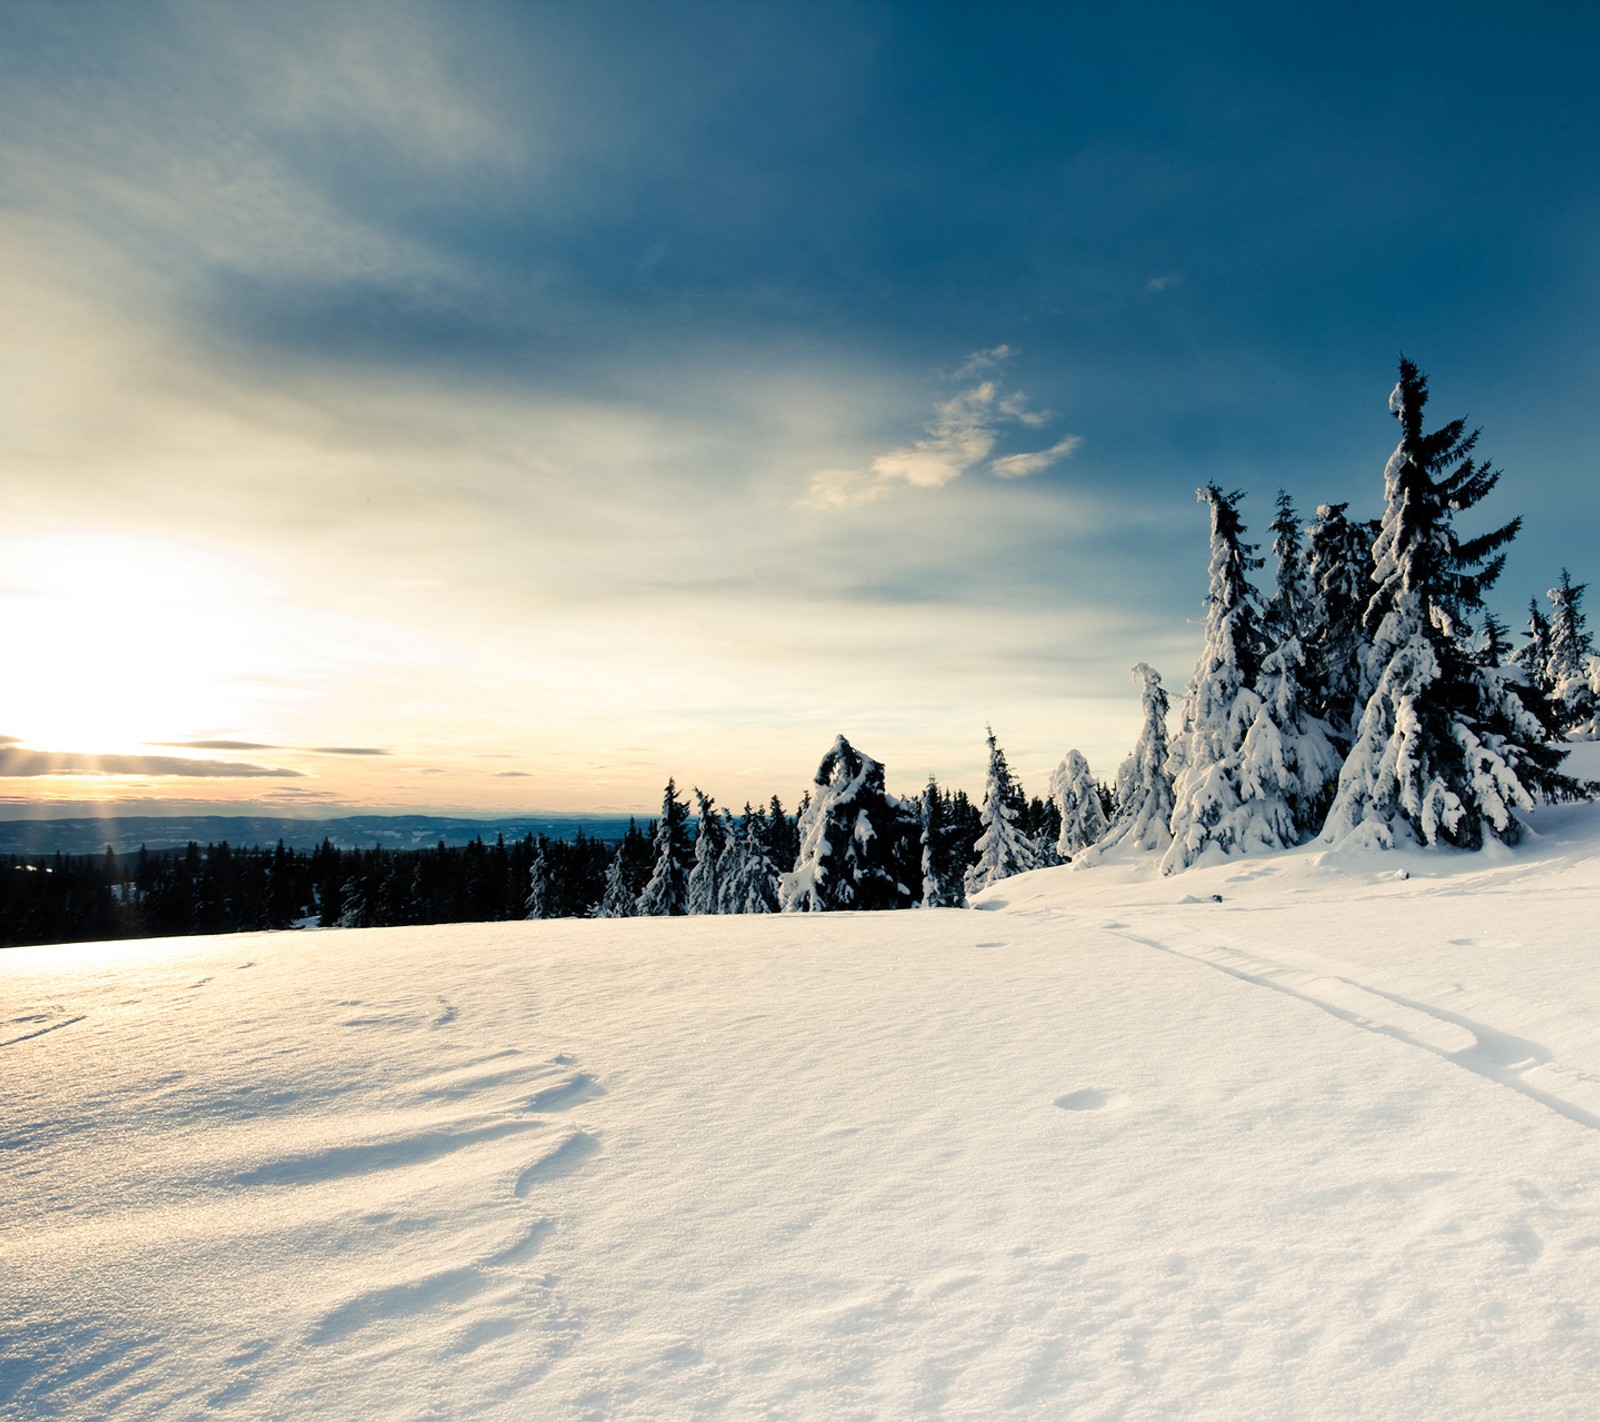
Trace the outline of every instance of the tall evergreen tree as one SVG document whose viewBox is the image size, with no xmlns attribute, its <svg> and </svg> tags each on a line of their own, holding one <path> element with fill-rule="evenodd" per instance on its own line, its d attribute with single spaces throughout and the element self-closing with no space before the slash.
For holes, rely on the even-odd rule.
<svg viewBox="0 0 1600 1422">
<path fill-rule="evenodd" d="M 988 761 L 985 788 L 980 807 L 982 831 L 974 846 L 974 861 L 965 874 L 964 887 L 968 897 L 1001 880 L 1037 867 L 1039 862 L 1038 846 L 1026 832 L 1022 823 L 1025 800 L 991 728 L 987 728 Z"/>
<path fill-rule="evenodd" d="M 1050 794 L 1060 817 L 1060 828 L 1055 847 L 1060 861 L 1067 862 L 1103 838 L 1109 827 L 1100 794 L 1087 761 L 1079 751 L 1072 749 L 1051 775 Z"/>
<path fill-rule="evenodd" d="M 1210 556 L 1204 644 L 1186 695 L 1181 732 L 1173 744 L 1168 766 L 1173 778 L 1174 808 L 1170 826 L 1172 841 L 1161 863 L 1165 875 L 1193 865 L 1209 848 L 1228 855 L 1262 842 L 1270 827 L 1259 822 L 1241 792 L 1241 752 L 1245 738 L 1262 707 L 1253 687 L 1261 668 L 1263 653 L 1260 619 L 1249 572 L 1261 566 L 1239 514 L 1240 492 L 1226 494 L 1214 483 L 1197 491 L 1197 499 L 1210 510 Z"/>
<path fill-rule="evenodd" d="M 1272 536 L 1271 549 L 1275 567 L 1275 585 L 1264 610 L 1262 625 L 1264 644 L 1270 648 L 1292 636 L 1303 638 L 1308 620 L 1310 589 L 1301 527 L 1292 500 L 1281 488 L 1276 497 L 1274 518 L 1270 526 Z"/>
<path fill-rule="evenodd" d="M 687 828 L 688 810 L 687 803 L 678 798 L 674 780 L 669 778 L 664 794 L 662 811 L 654 839 L 654 865 L 648 882 L 636 902 L 635 913 L 639 916 L 682 916 L 688 912 L 688 880 L 691 869 L 692 849 Z"/>
<path fill-rule="evenodd" d="M 731 873 L 723 873 L 721 888 L 723 912 L 760 914 L 776 912 L 778 907 L 777 893 L 779 874 L 771 852 L 769 822 L 761 811 L 753 810 L 747 801 L 737 828 L 729 825 L 727 854 L 737 847 L 737 858 L 733 862 Z"/>
<path fill-rule="evenodd" d="M 811 795 L 797 821 L 800 842 L 794 869 L 780 880 L 780 905 L 784 912 L 906 908 L 914 901 L 907 881 L 914 879 L 920 824 L 885 788 L 883 765 L 854 748 L 841 734 L 820 763 Z"/>
<path fill-rule="evenodd" d="M 1516 811 L 1530 808 L 1535 793 L 1558 794 L 1577 789 L 1558 769 L 1562 755 L 1501 673 L 1483 666 L 1472 645 L 1471 620 L 1504 565 L 1504 549 L 1520 528 L 1517 519 L 1467 541 L 1458 537 L 1453 518 L 1477 505 L 1495 486 L 1499 473 L 1472 458 L 1478 436 L 1457 419 L 1428 434 L 1421 427 L 1428 381 L 1404 356 L 1389 405 L 1403 432 L 1385 470 L 1385 511 L 1374 551 L 1376 588 L 1365 614 L 1370 641 L 1369 676 L 1373 684 L 1324 829 L 1324 839 L 1388 847 L 1399 837 L 1476 849 L 1488 835 L 1510 842 L 1522 833 Z"/>
</svg>

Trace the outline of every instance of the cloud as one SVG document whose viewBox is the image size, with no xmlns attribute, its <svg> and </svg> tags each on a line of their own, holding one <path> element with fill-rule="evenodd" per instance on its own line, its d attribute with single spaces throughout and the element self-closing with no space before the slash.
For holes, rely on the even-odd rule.
<svg viewBox="0 0 1600 1422">
<path fill-rule="evenodd" d="M 1146 289 L 1147 294 L 1156 294 L 1182 285 L 1184 278 L 1183 273 L 1179 271 L 1175 271 L 1152 278 L 1147 282 Z"/>
<path fill-rule="evenodd" d="M 994 460 L 990 466 L 992 472 L 1003 478 L 1015 478 L 1033 475 L 1070 456 L 1082 444 L 1082 436 L 1069 435 L 1048 449 L 1035 452 L 1014 454 Z"/>
<path fill-rule="evenodd" d="M 108 755 L 27 750 L 12 743 L 0 746 L 0 778 L 23 778 L 66 776 L 118 776 L 229 778 L 264 777 L 300 777 L 302 772 L 247 763 L 145 755 Z"/>
<path fill-rule="evenodd" d="M 516 770 L 494 772 L 495 778 L 531 778 L 531 772 Z"/>
<path fill-rule="evenodd" d="M 153 742 L 149 744 L 184 749 L 227 751 L 282 751 L 334 756 L 387 756 L 393 753 L 388 749 L 376 747 L 348 746 L 328 746 L 300 747 L 277 744 L 223 739 Z"/>
<path fill-rule="evenodd" d="M 1055 411 L 1031 409 L 1024 391 L 1002 391 L 999 374 L 991 374 L 935 405 L 934 415 L 916 441 L 871 458 L 865 471 L 831 468 L 812 474 L 803 503 L 818 510 L 843 510 L 880 499 L 902 484 L 919 489 L 941 489 L 972 468 L 989 461 L 1006 427 L 1018 425 L 1035 430 L 1056 418 Z M 1015 453 L 994 459 L 988 468 L 1000 478 L 1018 478 L 1036 473 L 1070 454 L 1082 440 L 1070 435 L 1047 450 Z M 966 380 L 985 372 L 994 372 L 1015 355 L 1014 349 L 1005 344 L 969 355 L 955 374 Z"/>
</svg>

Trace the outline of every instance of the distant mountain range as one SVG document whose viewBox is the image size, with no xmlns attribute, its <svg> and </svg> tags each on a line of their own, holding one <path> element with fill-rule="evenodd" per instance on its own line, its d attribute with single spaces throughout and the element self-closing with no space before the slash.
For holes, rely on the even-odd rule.
<svg viewBox="0 0 1600 1422">
<path fill-rule="evenodd" d="M 462 846 L 480 837 L 489 843 L 502 834 L 508 843 L 530 834 L 571 841 L 580 830 L 589 838 L 620 840 L 628 825 L 628 816 L 573 814 L 478 820 L 418 815 L 359 815 L 323 820 L 253 816 L 127 816 L 0 821 L 0 854 L 32 856 L 102 854 L 108 845 L 120 854 L 146 847 L 153 851 L 226 841 L 233 846 L 275 845 L 280 839 L 291 849 L 310 850 L 328 839 L 338 848 L 424 849 L 437 845 Z"/>
</svg>

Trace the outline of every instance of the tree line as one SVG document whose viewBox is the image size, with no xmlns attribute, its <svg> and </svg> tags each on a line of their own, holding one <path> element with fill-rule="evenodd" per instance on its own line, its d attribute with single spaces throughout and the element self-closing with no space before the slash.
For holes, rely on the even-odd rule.
<svg viewBox="0 0 1600 1422">
<path fill-rule="evenodd" d="M 1405 357 L 1389 403 L 1402 435 L 1384 470 L 1384 511 L 1375 521 L 1350 518 L 1347 504 L 1321 504 L 1307 524 L 1280 490 L 1270 528 L 1274 578 L 1265 592 L 1251 578 L 1267 564 L 1246 536 L 1242 493 L 1211 484 L 1197 491 L 1211 523 L 1204 637 L 1174 735 L 1160 674 L 1143 662 L 1133 669 L 1141 694 L 1141 734 L 1109 786 L 1074 749 L 1053 770 L 1046 797 L 1027 796 L 990 729 L 985 787 L 979 804 L 930 780 L 918 796 L 891 794 L 883 765 L 839 735 L 792 818 L 777 800 L 733 814 L 696 787 L 692 806 L 669 779 L 659 817 L 613 844 L 583 836 L 422 851 L 242 849 L 192 844 L 182 853 L 66 858 L 41 866 L 13 858 L 0 875 L 0 938 L 11 943 L 318 926 L 359 927 L 522 918 L 655 916 L 955 907 L 991 884 L 1038 866 L 1158 854 L 1164 874 L 1230 855 L 1286 849 L 1313 838 L 1385 849 L 1400 841 L 1475 849 L 1491 838 L 1515 843 L 1535 801 L 1591 795 L 1597 789 L 1562 772 L 1566 738 L 1600 736 L 1600 666 L 1581 606 L 1585 589 L 1563 569 L 1542 610 L 1535 599 L 1520 646 L 1485 604 L 1521 519 L 1466 537 L 1455 523 L 1494 489 L 1500 474 L 1475 456 L 1478 437 L 1458 419 L 1426 432 L 1427 378 Z"/>
</svg>

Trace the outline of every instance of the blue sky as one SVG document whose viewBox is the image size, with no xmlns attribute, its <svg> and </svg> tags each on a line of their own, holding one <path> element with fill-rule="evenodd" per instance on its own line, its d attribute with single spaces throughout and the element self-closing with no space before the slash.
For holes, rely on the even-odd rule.
<svg viewBox="0 0 1600 1422">
<path fill-rule="evenodd" d="M 728 800 L 798 792 L 838 730 L 889 763 L 891 784 L 912 790 L 928 772 L 974 787 L 988 720 L 1032 789 L 1074 745 L 1108 778 L 1138 727 L 1130 663 L 1149 659 L 1180 694 L 1196 652 L 1205 573 L 1203 482 L 1247 489 L 1251 527 L 1263 531 L 1276 489 L 1375 516 L 1394 428 L 1385 405 L 1401 349 L 1430 372 L 1437 420 L 1466 415 L 1505 477 L 1482 521 L 1526 515 L 1500 592 L 1512 623 L 1564 565 L 1586 580 L 1598 509 L 1587 415 L 1597 372 L 1595 21 L 1438 7 L 779 5 L 50 5 L 0 12 L 0 596 L 16 639 L 0 793 L 12 797 L 485 810 L 643 808 L 670 773 Z"/>
</svg>

